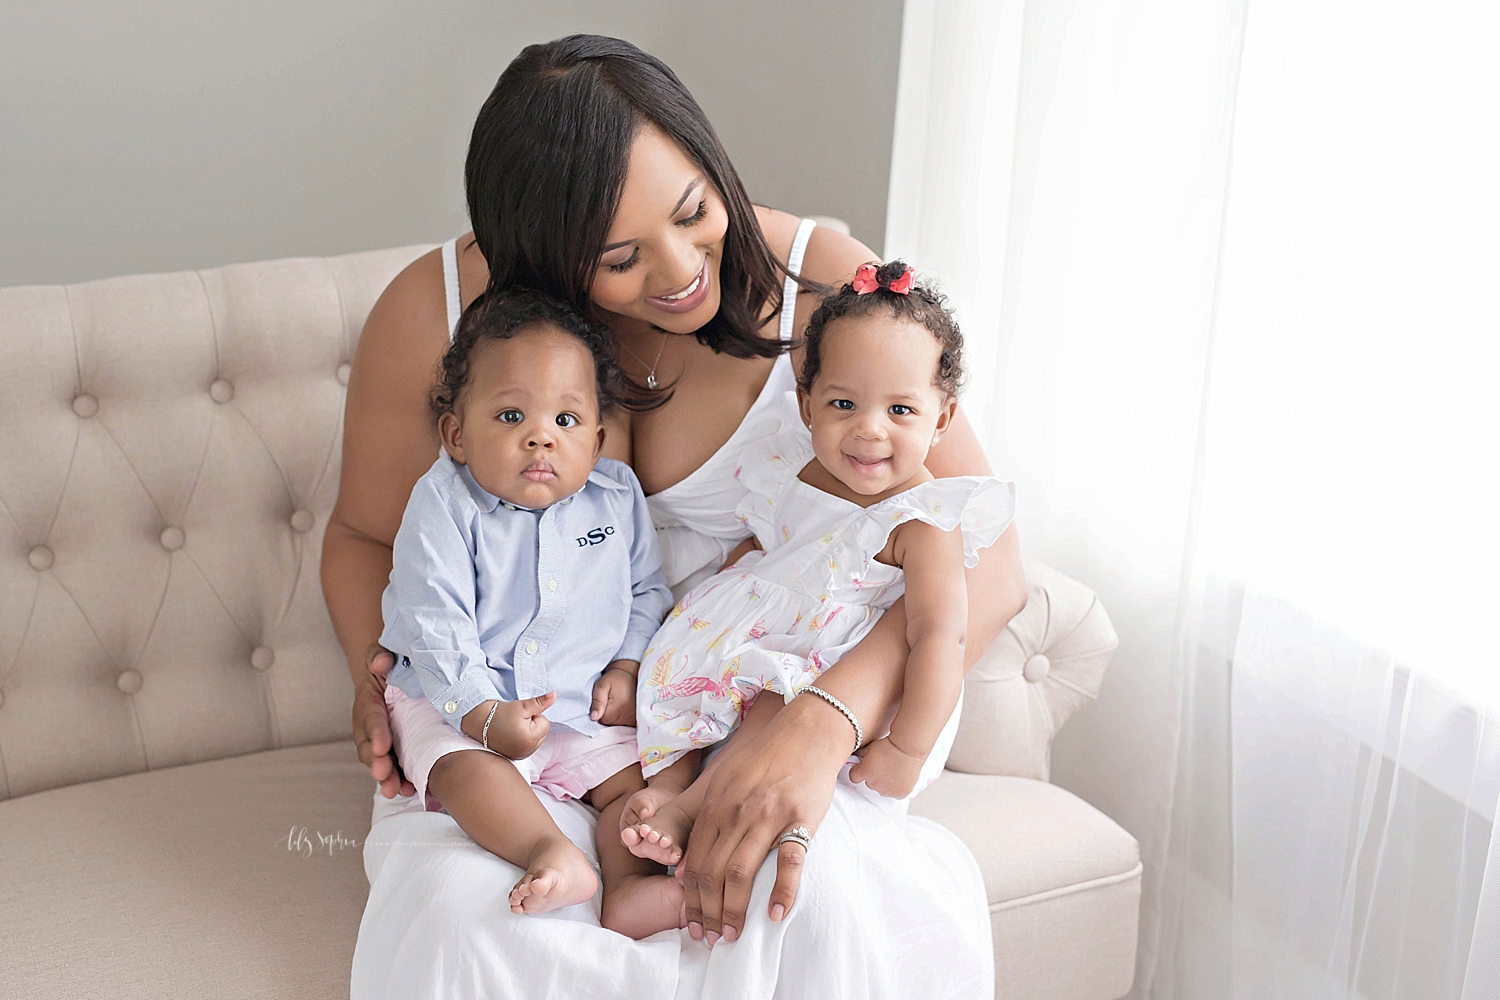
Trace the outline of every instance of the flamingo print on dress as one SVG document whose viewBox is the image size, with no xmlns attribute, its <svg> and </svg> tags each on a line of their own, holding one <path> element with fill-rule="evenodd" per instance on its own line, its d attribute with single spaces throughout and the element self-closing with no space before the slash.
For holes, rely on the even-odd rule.
<svg viewBox="0 0 1500 1000">
<path fill-rule="evenodd" d="M 699 674 L 691 674 L 681 680 L 663 686 L 656 695 L 657 702 L 673 699 L 686 698 L 707 694 L 714 698 L 730 698 L 737 690 L 734 683 L 737 675 L 740 659 L 736 656 L 727 663 L 717 678 Z"/>
<path fill-rule="evenodd" d="M 808 631 L 822 633 L 828 628 L 843 610 L 842 605 L 836 605 L 821 615 L 815 615 L 808 624 Z"/>
</svg>

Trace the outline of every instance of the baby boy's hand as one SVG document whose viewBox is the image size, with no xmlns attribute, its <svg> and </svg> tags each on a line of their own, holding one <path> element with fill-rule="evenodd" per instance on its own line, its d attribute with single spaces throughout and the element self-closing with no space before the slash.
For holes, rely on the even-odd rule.
<svg viewBox="0 0 1500 1000">
<path fill-rule="evenodd" d="M 594 684 L 590 718 L 605 726 L 634 726 L 636 722 L 635 694 L 639 664 L 635 661 L 615 660 L 608 666 Z"/>
<path fill-rule="evenodd" d="M 895 798 L 903 798 L 910 794 L 914 788 L 926 759 L 909 755 L 895 746 L 887 736 L 870 743 L 861 759 L 850 769 L 850 781 L 860 781 L 884 796 Z"/>
<path fill-rule="evenodd" d="M 487 739 L 489 748 L 512 760 L 522 760 L 534 753 L 550 730 L 550 722 L 543 714 L 557 699 L 554 691 L 541 696 L 512 702 L 501 701 L 498 705 L 489 726 Z M 483 740 L 482 726 L 489 713 L 491 702 L 484 702 L 465 715 L 462 726 L 463 732 L 477 741 Z"/>
</svg>

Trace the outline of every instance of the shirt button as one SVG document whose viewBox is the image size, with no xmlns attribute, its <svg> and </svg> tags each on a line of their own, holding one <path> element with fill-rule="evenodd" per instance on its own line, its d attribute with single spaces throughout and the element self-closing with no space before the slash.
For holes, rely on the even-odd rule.
<svg viewBox="0 0 1500 1000">
<path fill-rule="evenodd" d="M 537 643 L 533 640 L 528 642 L 526 645 L 525 650 L 528 655 L 535 654 L 538 647 Z"/>
<path fill-rule="evenodd" d="M 557 591 L 557 582 L 554 580 L 549 580 L 547 584 L 548 591 Z"/>
<path fill-rule="evenodd" d="M 453 714 L 458 709 L 458 702 L 455 700 L 449 700 L 444 707 L 445 711 L 449 714 Z"/>
</svg>

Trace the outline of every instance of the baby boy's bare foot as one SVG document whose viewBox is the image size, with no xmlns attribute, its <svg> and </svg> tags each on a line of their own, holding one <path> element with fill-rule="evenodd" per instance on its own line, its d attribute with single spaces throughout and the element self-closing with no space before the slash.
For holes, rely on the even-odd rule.
<svg viewBox="0 0 1500 1000">
<path fill-rule="evenodd" d="M 531 855 L 526 872 L 510 893 L 509 901 L 512 912 L 518 914 L 534 914 L 587 901 L 596 893 L 597 881 L 594 871 L 581 851 L 564 837 L 540 843 Z"/>
<path fill-rule="evenodd" d="M 658 806 L 648 822 L 640 822 L 624 828 L 621 834 L 622 841 L 635 856 L 648 859 L 669 866 L 675 865 L 681 860 L 684 848 L 694 820 L 675 800 Z"/>
<path fill-rule="evenodd" d="M 665 875 L 637 875 L 624 876 L 619 884 L 606 893 L 602 907 L 601 922 L 604 927 L 638 940 L 663 930 L 686 926 L 684 890 L 680 879 Z"/>
</svg>

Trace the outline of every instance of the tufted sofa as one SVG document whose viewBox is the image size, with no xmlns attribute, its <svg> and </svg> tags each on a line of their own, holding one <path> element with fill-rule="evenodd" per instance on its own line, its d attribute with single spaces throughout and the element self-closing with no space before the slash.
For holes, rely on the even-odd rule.
<svg viewBox="0 0 1500 1000">
<path fill-rule="evenodd" d="M 0 998 L 347 997 L 349 966 L 367 888 L 359 850 L 370 826 L 372 783 L 349 742 L 350 681 L 319 592 L 318 552 L 337 488 L 342 406 L 354 344 L 370 306 L 390 277 L 427 247 L 409 247 L 324 259 L 281 260 L 193 272 L 0 290 Z M 1136 841 L 1101 813 L 1047 781 L 1050 739 L 1069 714 L 1096 693 L 1116 637 L 1090 591 L 1041 565 L 1029 565 L 1030 602 L 969 678 L 961 733 L 946 775 L 919 799 L 914 809 L 953 828 L 978 856 L 992 907 L 999 997 L 1104 999 L 1122 996 L 1132 984 L 1140 871 Z"/>
</svg>

